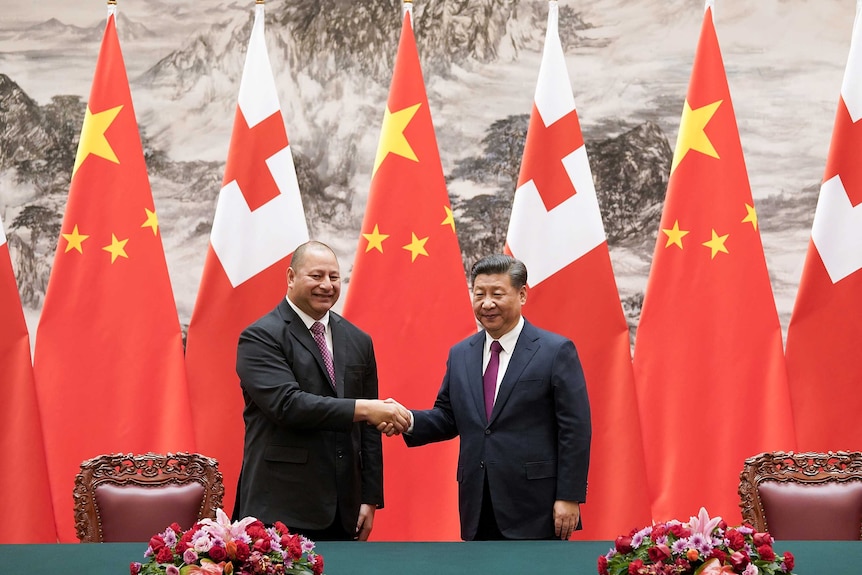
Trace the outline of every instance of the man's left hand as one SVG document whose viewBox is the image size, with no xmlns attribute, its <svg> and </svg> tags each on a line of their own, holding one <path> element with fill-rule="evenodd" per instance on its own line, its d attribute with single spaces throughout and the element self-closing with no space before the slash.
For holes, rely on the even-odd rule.
<svg viewBox="0 0 862 575">
<path fill-rule="evenodd" d="M 554 504 L 553 510 L 555 530 L 555 535 L 562 540 L 568 540 L 578 525 L 580 517 L 579 503 L 575 501 L 556 500 Z"/>
<path fill-rule="evenodd" d="M 376 505 L 365 504 L 361 504 L 356 528 L 355 539 L 361 541 L 366 541 L 371 533 L 373 526 L 374 517 L 376 509 Z"/>
</svg>

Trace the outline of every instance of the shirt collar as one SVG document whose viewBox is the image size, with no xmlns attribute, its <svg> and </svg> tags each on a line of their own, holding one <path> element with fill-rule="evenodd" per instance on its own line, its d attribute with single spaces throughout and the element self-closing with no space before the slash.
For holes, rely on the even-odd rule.
<svg viewBox="0 0 862 575">
<path fill-rule="evenodd" d="M 313 324 L 318 321 L 324 325 L 324 327 L 328 329 L 328 325 L 330 317 L 329 311 L 328 310 L 320 320 L 316 320 L 303 311 L 298 307 L 287 296 L 285 299 L 291 307 L 297 314 L 306 326 L 306 328 L 310 330 Z"/>
<path fill-rule="evenodd" d="M 498 339 L 502 347 L 505 352 L 511 354 L 519 337 L 524 325 L 524 318 L 522 315 L 515 327 Z M 485 351 L 489 350 L 491 342 L 495 340 L 485 331 Z"/>
</svg>

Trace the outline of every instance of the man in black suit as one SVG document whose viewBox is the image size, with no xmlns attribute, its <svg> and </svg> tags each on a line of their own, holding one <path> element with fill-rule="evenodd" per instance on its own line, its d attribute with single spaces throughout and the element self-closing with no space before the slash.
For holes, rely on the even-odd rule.
<svg viewBox="0 0 862 575">
<path fill-rule="evenodd" d="M 445 377 L 432 410 L 412 411 L 413 424 L 404 436 L 409 447 L 460 437 L 460 453 L 457 471 L 461 533 L 463 540 L 528 539 L 568 539 L 580 525 L 580 503 L 585 502 L 591 435 L 590 411 L 584 376 L 574 344 L 566 338 L 538 328 L 523 319 L 521 309 L 527 298 L 527 270 L 523 263 L 507 255 L 491 255 L 480 260 L 472 267 L 471 278 L 474 313 L 485 330 L 451 347 Z"/>
<path fill-rule="evenodd" d="M 376 363 L 371 338 L 331 310 L 340 293 L 340 275 L 337 257 L 327 245 L 311 241 L 296 248 L 287 274 L 288 286 L 287 297 L 278 306 L 243 331 L 238 343 L 237 366 L 244 398 L 245 441 L 238 500 L 239 516 L 253 516 L 268 524 L 281 520 L 294 532 L 301 533 L 314 540 L 366 540 L 371 532 L 375 510 L 383 506 L 381 431 L 400 432 L 409 425 L 409 414 L 399 404 L 377 400 L 378 386 Z"/>
</svg>

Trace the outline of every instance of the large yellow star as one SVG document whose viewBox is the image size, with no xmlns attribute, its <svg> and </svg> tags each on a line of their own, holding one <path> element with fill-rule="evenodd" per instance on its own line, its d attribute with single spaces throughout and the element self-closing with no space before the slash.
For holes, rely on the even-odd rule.
<svg viewBox="0 0 862 575">
<path fill-rule="evenodd" d="M 102 249 L 111 253 L 111 264 L 118 258 L 116 257 L 121 257 L 128 258 L 124 248 L 129 239 L 118 240 L 114 234 L 112 234 L 112 243 L 108 246 L 103 247 Z"/>
<path fill-rule="evenodd" d="M 93 114 L 88 106 L 85 115 L 73 171 L 73 176 L 81 165 L 90 154 L 98 156 L 118 164 L 118 159 L 106 137 L 105 133 L 122 109 L 122 105 L 97 113 Z"/>
<path fill-rule="evenodd" d="M 711 119 L 722 102 L 721 100 L 693 110 L 686 99 L 680 123 L 678 138 L 671 167 L 671 174 L 690 150 L 694 150 L 714 158 L 720 158 L 704 130 L 706 126 Z"/>
<path fill-rule="evenodd" d="M 387 106 L 382 125 L 372 177 L 390 152 L 418 162 L 418 159 L 403 132 L 411 121 L 421 104 L 417 104 L 392 113 Z"/>
<path fill-rule="evenodd" d="M 414 262 L 418 255 L 428 256 L 428 254 L 424 247 L 429 237 L 426 237 L 421 239 L 417 238 L 416 234 L 412 232 L 412 240 L 410 244 L 403 246 L 403 249 L 410 251 L 412 256 L 411 262 Z"/>
<path fill-rule="evenodd" d="M 758 220 L 755 208 L 747 203 L 745 203 L 745 207 L 747 211 L 747 216 L 742 220 L 741 224 L 742 223 L 750 222 L 753 226 L 754 230 L 757 230 Z"/>
<path fill-rule="evenodd" d="M 440 225 L 450 225 L 454 234 L 455 231 L 455 224 L 453 212 L 449 206 L 443 206 L 446 213 L 446 217 L 441 223 Z"/>
<path fill-rule="evenodd" d="M 680 230 L 678 220 L 675 221 L 673 228 L 667 229 L 661 229 L 667 236 L 666 248 L 676 244 L 680 249 L 683 249 L 682 238 L 690 232 L 688 230 Z"/>
<path fill-rule="evenodd" d="M 147 217 L 145 222 L 141 226 L 142 228 L 147 227 L 153 228 L 152 229 L 154 236 L 158 234 L 158 218 L 155 212 L 145 208 L 146 215 Z"/>
<path fill-rule="evenodd" d="M 78 227 L 79 226 L 75 225 L 71 234 L 61 234 L 63 238 L 67 240 L 67 244 L 64 253 L 66 253 L 73 249 L 77 250 L 80 253 L 82 253 L 82 245 L 83 241 L 89 238 L 89 235 L 85 235 L 79 234 Z"/>
<path fill-rule="evenodd" d="M 369 234 L 362 233 L 362 235 L 368 242 L 365 252 L 367 253 L 372 249 L 377 249 L 381 254 L 383 251 L 382 242 L 389 237 L 389 235 L 380 233 L 378 225 L 375 224 L 373 232 Z"/>
<path fill-rule="evenodd" d="M 712 238 L 701 245 L 711 248 L 711 260 L 715 257 L 718 252 L 729 253 L 725 245 L 725 242 L 730 234 L 719 236 L 713 228 L 712 230 Z"/>
</svg>

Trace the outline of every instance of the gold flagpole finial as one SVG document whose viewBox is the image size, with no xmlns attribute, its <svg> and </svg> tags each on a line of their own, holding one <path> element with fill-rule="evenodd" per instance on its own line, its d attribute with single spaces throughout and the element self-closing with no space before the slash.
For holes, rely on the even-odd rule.
<svg viewBox="0 0 862 575">
<path fill-rule="evenodd" d="M 261 5 L 265 4 L 265 0 L 255 0 L 255 4 L 257 5 Z"/>
<path fill-rule="evenodd" d="M 117 4 L 117 0 L 107 0 L 107 5 L 110 6 L 116 6 Z"/>
</svg>

